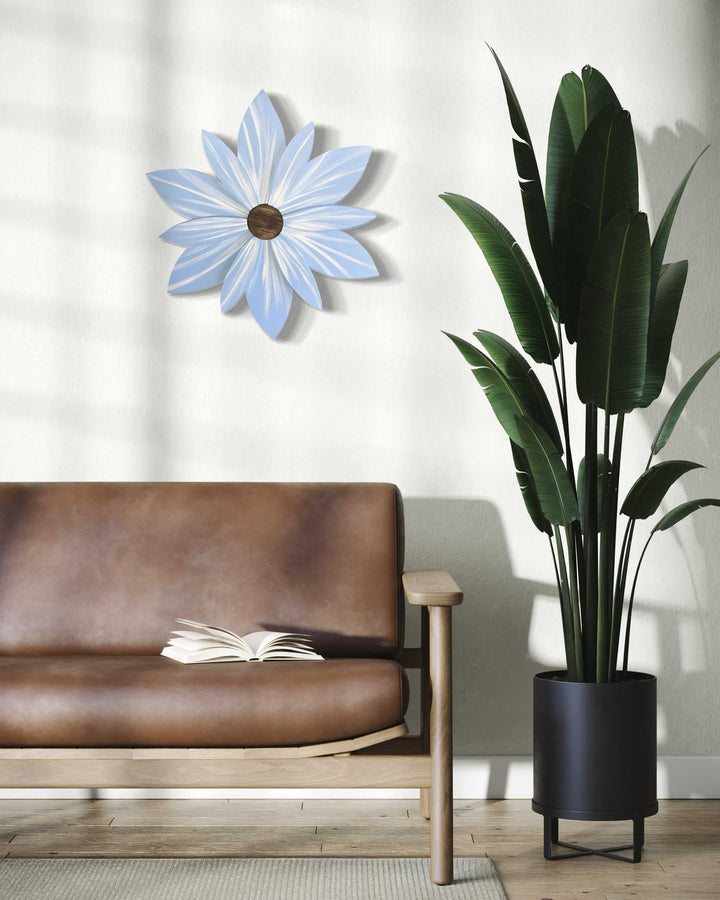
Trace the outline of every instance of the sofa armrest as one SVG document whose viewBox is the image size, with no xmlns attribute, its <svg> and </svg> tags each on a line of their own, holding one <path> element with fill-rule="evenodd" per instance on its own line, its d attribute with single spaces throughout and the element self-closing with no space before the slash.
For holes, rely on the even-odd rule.
<svg viewBox="0 0 720 900">
<path fill-rule="evenodd" d="M 444 570 L 423 570 L 403 573 L 402 582 L 408 602 L 412 605 L 432 607 L 436 606 L 447 607 L 459 605 L 463 600 L 463 593 L 448 572 Z"/>
</svg>

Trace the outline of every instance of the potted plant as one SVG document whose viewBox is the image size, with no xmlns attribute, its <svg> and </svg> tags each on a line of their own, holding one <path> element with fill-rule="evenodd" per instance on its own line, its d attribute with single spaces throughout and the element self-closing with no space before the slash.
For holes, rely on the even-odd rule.
<svg viewBox="0 0 720 900">
<path fill-rule="evenodd" d="M 545 856 L 554 859 L 593 852 L 639 862 L 645 816 L 656 813 L 656 678 L 628 670 L 633 601 L 640 567 L 651 539 L 702 507 L 720 505 L 718 499 L 706 498 L 683 503 L 656 520 L 637 560 L 632 551 L 637 523 L 656 514 L 670 486 L 699 463 L 682 460 L 657 461 L 692 393 L 719 357 L 720 351 L 709 358 L 686 383 L 669 408 L 650 448 L 647 464 L 621 502 L 619 488 L 625 416 L 654 402 L 664 383 L 674 329 L 688 271 L 688 261 L 665 262 L 665 251 L 676 211 L 697 159 L 679 184 L 651 240 L 646 215 L 638 209 L 638 179 L 635 140 L 630 116 L 603 75 L 591 66 L 562 77 L 551 116 L 544 189 L 531 139 L 516 93 L 498 57 L 491 48 L 502 79 L 514 135 L 513 147 L 529 242 L 540 279 L 516 240 L 499 220 L 480 204 L 457 194 L 441 195 L 477 241 L 500 288 L 522 350 L 538 365 L 546 366 L 555 399 L 552 403 L 526 356 L 504 338 L 485 330 L 475 331 L 476 344 L 448 334 L 471 367 L 507 437 L 526 508 L 536 528 L 547 537 L 558 586 L 567 670 L 541 673 L 534 678 L 534 809 L 545 816 Z M 560 817 L 591 820 L 633 819 L 633 857 L 617 856 L 618 847 L 597 851 L 565 844 L 575 852 L 551 856 Z M 566 366 L 574 346 L 577 394 L 584 407 L 584 426 L 577 434 L 572 427 Z"/>
</svg>

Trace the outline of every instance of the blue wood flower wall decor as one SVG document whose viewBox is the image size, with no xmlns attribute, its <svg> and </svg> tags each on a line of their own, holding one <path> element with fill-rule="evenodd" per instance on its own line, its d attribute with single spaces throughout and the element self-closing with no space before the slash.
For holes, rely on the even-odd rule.
<svg viewBox="0 0 720 900">
<path fill-rule="evenodd" d="M 360 146 L 334 149 L 311 159 L 314 131 L 311 121 L 287 143 L 281 121 L 267 94 L 261 90 L 246 112 L 239 130 L 236 154 L 219 137 L 203 131 L 203 144 L 215 176 L 191 169 L 169 169 L 147 173 L 154 187 L 168 206 L 188 219 L 166 230 L 160 238 L 185 247 L 172 271 L 167 291 L 174 294 L 202 291 L 222 283 L 221 310 L 228 313 L 245 298 L 256 320 L 271 339 L 278 336 L 288 317 L 293 293 L 318 310 L 323 305 L 313 272 L 338 278 L 352 279 L 377 277 L 377 269 L 365 247 L 345 231 L 372 221 L 375 213 L 339 204 L 361 178 L 371 154 L 371 147 Z"/>
</svg>

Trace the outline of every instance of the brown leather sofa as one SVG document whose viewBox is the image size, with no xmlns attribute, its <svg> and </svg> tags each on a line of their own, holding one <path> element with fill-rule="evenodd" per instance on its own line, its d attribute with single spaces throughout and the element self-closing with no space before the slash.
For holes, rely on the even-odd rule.
<svg viewBox="0 0 720 900">
<path fill-rule="evenodd" d="M 0 484 L 0 787 L 419 787 L 423 814 L 431 820 L 431 876 L 438 884 L 452 881 L 450 610 L 463 596 L 448 574 L 440 571 L 403 573 L 403 515 L 399 491 L 389 484 L 58 483 Z M 324 661 L 287 661 L 183 666 L 158 655 L 178 615 L 222 625 L 242 634 L 261 629 L 308 632 Z M 408 736 L 404 718 L 408 700 L 406 668 L 421 668 L 422 731 Z M 422 647 L 404 649 L 403 582 L 408 602 L 422 606 Z"/>
</svg>

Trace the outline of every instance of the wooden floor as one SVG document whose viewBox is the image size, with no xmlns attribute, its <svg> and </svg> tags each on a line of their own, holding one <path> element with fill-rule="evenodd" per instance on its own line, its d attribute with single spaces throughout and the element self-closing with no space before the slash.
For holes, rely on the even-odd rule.
<svg viewBox="0 0 720 900">
<path fill-rule="evenodd" d="M 416 801 L 166 800 L 13 800 L 0 802 L 0 857 L 137 856 L 427 856 L 429 844 L 428 823 L 419 816 Z M 490 801 L 455 801 L 455 853 L 464 856 L 490 856 L 495 862 L 509 900 L 692 900 L 698 898 L 720 900 L 720 801 L 665 801 L 658 816 L 648 819 L 643 863 L 631 865 L 597 857 L 554 862 L 542 859 L 542 819 L 531 812 L 528 800 Z M 560 838 L 601 847 L 630 840 L 630 823 L 561 823 Z"/>
</svg>

